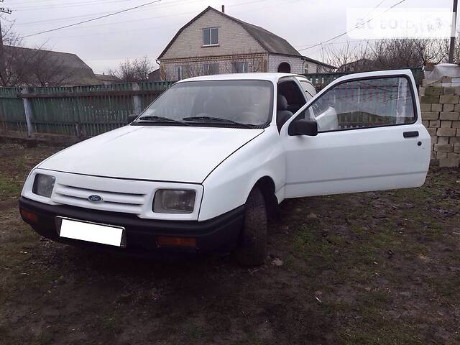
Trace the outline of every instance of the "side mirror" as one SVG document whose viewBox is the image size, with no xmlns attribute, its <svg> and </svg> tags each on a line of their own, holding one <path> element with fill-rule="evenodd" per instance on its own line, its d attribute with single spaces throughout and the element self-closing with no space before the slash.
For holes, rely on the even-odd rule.
<svg viewBox="0 0 460 345">
<path fill-rule="evenodd" d="M 129 124 L 133 122 L 139 115 L 135 114 L 130 114 L 129 116 L 128 114 L 127 123 Z"/>
<path fill-rule="evenodd" d="M 316 121 L 302 119 L 298 120 L 294 120 L 289 126 L 288 130 L 288 134 L 291 136 L 305 135 L 310 136 L 316 136 L 318 133 L 318 125 Z"/>
</svg>

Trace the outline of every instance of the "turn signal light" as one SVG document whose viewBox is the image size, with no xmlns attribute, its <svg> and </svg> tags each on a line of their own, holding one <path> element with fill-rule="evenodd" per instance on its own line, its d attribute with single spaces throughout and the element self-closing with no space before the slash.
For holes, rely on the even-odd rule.
<svg viewBox="0 0 460 345">
<path fill-rule="evenodd" d="M 195 238 L 183 237 L 173 237 L 159 236 L 161 237 L 157 237 L 157 245 L 161 247 L 162 246 L 167 246 L 186 247 L 196 247 L 196 240 Z"/>
<path fill-rule="evenodd" d="M 29 221 L 33 223 L 38 223 L 38 215 L 32 212 L 22 209 L 20 209 L 20 212 L 22 216 L 24 219 Z"/>
</svg>

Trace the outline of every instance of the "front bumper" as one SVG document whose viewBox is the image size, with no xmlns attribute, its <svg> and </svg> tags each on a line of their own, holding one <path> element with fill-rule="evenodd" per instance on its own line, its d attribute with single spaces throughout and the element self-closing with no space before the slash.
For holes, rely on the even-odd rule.
<svg viewBox="0 0 460 345">
<path fill-rule="evenodd" d="M 237 245 L 239 239 L 244 217 L 244 206 L 240 207 L 213 219 L 201 222 L 195 221 L 173 221 L 141 219 L 134 215 L 121 213 L 107 212 L 69 206 L 52 206 L 21 197 L 19 201 L 19 208 L 37 215 L 36 221 L 32 221 L 21 214 L 22 218 L 39 234 L 52 240 L 75 245 L 93 247 L 104 249 L 114 249 L 118 251 L 151 253 L 161 251 L 186 252 L 216 252 L 229 250 Z M 103 224 L 121 226 L 125 228 L 126 247 L 122 248 L 113 247 L 59 237 L 56 225 L 57 216 Z M 192 238 L 196 239 L 196 247 L 158 247 L 157 240 L 159 236 Z"/>
</svg>

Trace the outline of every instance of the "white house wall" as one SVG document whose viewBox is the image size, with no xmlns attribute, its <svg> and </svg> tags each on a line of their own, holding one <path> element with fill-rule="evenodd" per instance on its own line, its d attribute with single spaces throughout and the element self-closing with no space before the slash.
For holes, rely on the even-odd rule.
<svg viewBox="0 0 460 345">
<path fill-rule="evenodd" d="M 251 36 L 247 32 L 242 26 L 231 20 L 213 11 L 208 11 L 182 31 L 161 59 L 165 60 L 182 58 L 216 56 L 240 54 L 261 53 L 265 52 L 262 46 Z M 202 29 L 213 27 L 219 28 L 219 46 L 203 47 L 203 34 Z"/>
<path fill-rule="evenodd" d="M 304 73 L 303 69 L 304 61 L 299 57 L 293 57 L 278 55 L 270 55 L 268 61 L 268 72 L 278 72 L 278 68 L 280 64 L 284 62 L 288 63 L 291 67 L 291 73 L 301 74 Z"/>
</svg>

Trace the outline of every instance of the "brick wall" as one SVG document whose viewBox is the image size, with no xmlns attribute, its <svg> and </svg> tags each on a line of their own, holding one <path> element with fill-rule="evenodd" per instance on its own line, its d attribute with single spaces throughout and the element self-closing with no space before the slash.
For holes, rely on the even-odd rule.
<svg viewBox="0 0 460 345">
<path fill-rule="evenodd" d="M 423 123 L 431 135 L 432 143 L 432 164 L 438 164 L 442 167 L 460 167 L 460 87 L 451 87 L 427 86 L 420 88 L 422 118 Z"/>
</svg>

